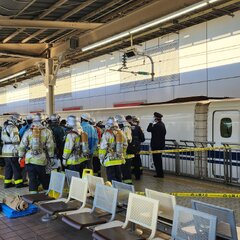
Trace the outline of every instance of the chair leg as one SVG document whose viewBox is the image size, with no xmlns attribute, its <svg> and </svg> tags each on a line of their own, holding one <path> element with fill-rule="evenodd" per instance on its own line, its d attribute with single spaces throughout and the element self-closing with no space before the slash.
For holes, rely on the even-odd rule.
<svg viewBox="0 0 240 240">
<path fill-rule="evenodd" d="M 47 214 L 41 217 L 41 219 L 42 222 L 49 222 L 53 220 L 57 219 L 57 215 L 53 215 Z"/>
</svg>

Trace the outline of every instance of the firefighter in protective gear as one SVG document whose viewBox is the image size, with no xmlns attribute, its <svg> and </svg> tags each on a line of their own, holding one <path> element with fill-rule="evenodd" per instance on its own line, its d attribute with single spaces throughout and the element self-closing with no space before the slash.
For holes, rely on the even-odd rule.
<svg viewBox="0 0 240 240">
<path fill-rule="evenodd" d="M 26 169 L 28 173 L 29 179 L 29 189 L 30 193 L 37 193 L 38 189 L 39 183 L 42 184 L 43 190 L 48 190 L 50 175 L 51 167 L 54 163 L 53 156 L 54 158 L 54 144 L 53 139 L 52 132 L 41 124 L 42 119 L 41 114 L 36 114 L 33 119 L 33 123 L 30 128 L 24 135 L 21 141 L 19 148 L 19 155 L 20 159 L 25 156 Z"/>
<path fill-rule="evenodd" d="M 132 120 L 128 122 L 131 124 L 132 132 L 132 141 L 128 146 L 127 152 L 131 154 L 134 154 L 134 156 L 132 159 L 132 172 L 135 176 L 136 180 L 140 180 L 140 178 L 142 174 L 142 164 L 141 159 L 139 153 L 141 149 L 141 143 L 145 141 L 145 137 L 143 132 L 140 126 L 139 125 L 139 118 L 138 118 L 135 116 L 127 116 L 126 118 L 128 121 L 128 118 Z"/>
<path fill-rule="evenodd" d="M 67 128 L 68 126 L 67 134 L 64 147 L 63 156 L 63 165 L 65 165 L 68 169 L 79 172 L 82 178 L 82 174 L 83 170 L 86 166 L 86 162 L 88 159 L 89 150 L 88 147 L 88 141 L 87 134 L 83 131 L 79 127 L 77 124 L 77 120 L 75 116 L 70 115 L 67 119 Z"/>
<path fill-rule="evenodd" d="M 123 182 L 128 184 L 132 184 L 131 166 L 131 162 L 132 154 L 129 154 L 126 149 L 124 156 L 125 156 L 125 165 L 124 163 L 121 167 L 122 177 Z M 127 141 L 128 144 L 132 142 L 132 134 L 131 125 L 128 123 L 123 115 L 116 115 L 115 118 L 116 119 L 120 129 L 122 130 L 126 137 Z"/>
<path fill-rule="evenodd" d="M 23 181 L 21 173 L 21 169 L 19 164 L 18 161 L 18 148 L 20 141 L 17 125 L 20 116 L 18 114 L 14 114 L 16 115 L 11 116 L 4 124 L 1 135 L 1 138 L 3 142 L 2 154 L 4 155 L 5 167 L 5 172 L 4 187 L 6 188 L 13 187 L 14 185 L 18 188 L 24 187 Z M 12 178 L 14 175 L 14 184 L 12 184 Z"/>
<path fill-rule="evenodd" d="M 94 127 L 97 133 L 98 137 L 98 146 L 94 152 L 93 155 L 93 172 L 95 176 L 101 177 L 101 165 L 100 160 L 98 154 L 99 156 L 99 145 L 101 140 L 102 132 L 101 127 L 100 129 L 97 125 L 96 127 L 96 120 L 93 118 L 90 119 L 90 124 Z"/>
<path fill-rule="evenodd" d="M 92 168 L 92 162 L 93 154 L 97 147 L 98 143 L 98 136 L 96 131 L 92 125 L 90 125 L 90 118 L 91 118 L 90 114 L 86 113 L 83 113 L 81 116 L 81 126 L 84 132 L 87 133 L 88 137 L 89 155 L 89 161 L 87 162 L 87 166 L 88 168 Z"/>
<path fill-rule="evenodd" d="M 24 134 L 30 127 L 33 121 L 33 119 L 32 115 L 29 115 L 27 116 L 25 122 L 26 120 L 26 124 L 22 126 L 20 130 L 19 129 L 19 134 L 21 140 Z"/>
<path fill-rule="evenodd" d="M 124 151 L 127 147 L 127 141 L 125 136 L 121 130 L 119 128 L 117 123 L 113 117 L 110 117 L 107 121 L 106 125 L 105 126 L 105 130 L 102 136 L 102 137 L 99 149 L 99 158 L 102 165 L 106 167 L 106 172 L 108 181 L 116 180 L 117 181 L 121 181 L 121 165 L 125 163 L 124 155 Z"/>
<path fill-rule="evenodd" d="M 55 160 L 61 161 L 62 164 L 63 148 L 64 148 L 65 136 L 65 132 L 63 128 L 59 125 L 59 115 L 53 114 L 54 115 L 50 116 L 50 120 L 51 120 L 49 125 L 49 129 L 52 131 L 54 143 L 55 143 L 54 156 Z"/>
</svg>

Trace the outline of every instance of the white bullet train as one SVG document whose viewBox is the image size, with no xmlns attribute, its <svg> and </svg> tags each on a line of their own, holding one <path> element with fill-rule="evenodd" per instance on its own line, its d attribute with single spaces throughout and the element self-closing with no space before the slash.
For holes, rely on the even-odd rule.
<svg viewBox="0 0 240 240">
<path fill-rule="evenodd" d="M 215 146 L 222 146 L 222 143 L 240 143 L 240 99 L 210 99 L 194 97 L 192 98 L 178 99 L 168 102 L 156 104 L 148 104 L 132 107 L 110 108 L 58 112 L 63 119 L 72 114 L 80 117 L 81 113 L 87 112 L 98 121 L 105 121 L 110 116 L 114 116 L 118 114 L 127 115 L 134 115 L 140 117 L 140 124 L 145 133 L 146 138 L 150 138 L 151 136 L 146 130 L 149 123 L 152 121 L 154 112 L 159 112 L 163 115 L 163 119 L 162 119 L 166 126 L 167 132 L 166 139 L 174 139 L 179 143 L 183 140 L 202 142 L 215 142 Z M 223 153 L 219 151 L 217 159 L 216 161 L 216 155 L 214 158 L 208 154 L 207 166 L 201 163 L 202 171 L 206 171 L 208 172 L 202 175 L 212 178 L 218 177 L 223 179 L 226 174 L 223 157 Z M 232 180 L 240 182 L 240 161 L 238 151 L 237 149 L 232 155 L 231 160 L 231 170 L 227 169 L 230 173 Z M 186 174 L 196 172 L 196 158 L 193 153 L 193 156 L 182 159 L 180 168 L 182 173 Z M 166 170 L 176 169 L 175 163 L 171 154 L 165 156 L 169 163 L 163 163 Z M 0 121 L 2 124 L 7 116 L 1 116 Z M 172 158 L 171 162 L 168 158 Z"/>
</svg>

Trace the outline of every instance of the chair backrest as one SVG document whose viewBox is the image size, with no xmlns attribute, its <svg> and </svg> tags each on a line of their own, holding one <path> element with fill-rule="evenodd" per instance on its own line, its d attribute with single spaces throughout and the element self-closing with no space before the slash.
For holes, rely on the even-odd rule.
<svg viewBox="0 0 240 240">
<path fill-rule="evenodd" d="M 65 174 L 68 186 L 69 188 L 70 186 L 72 177 L 75 177 L 80 178 L 80 173 L 76 171 L 68 170 L 70 169 L 65 169 Z"/>
<path fill-rule="evenodd" d="M 238 239 L 237 234 L 235 217 L 234 212 L 233 210 L 213 205 L 198 201 L 192 200 L 192 208 L 202 212 L 204 212 L 208 213 L 217 217 L 217 236 L 221 237 L 225 239 L 237 240 Z"/>
<path fill-rule="evenodd" d="M 104 180 L 103 178 L 94 176 L 88 174 L 86 175 L 88 184 L 88 188 L 90 195 L 90 196 L 94 197 L 95 195 L 96 184 L 99 183 L 104 185 Z"/>
<path fill-rule="evenodd" d="M 95 196 L 94 198 L 92 212 L 97 208 L 112 214 L 110 221 L 111 221 L 115 218 L 117 203 L 118 189 L 103 185 L 104 184 L 98 183 L 97 183 L 95 192 Z"/>
<path fill-rule="evenodd" d="M 77 200 L 81 202 L 82 202 L 82 204 L 81 208 L 85 207 L 87 197 L 88 185 L 87 181 L 76 177 L 72 177 L 69 193 L 68 200 L 73 199 Z"/>
<path fill-rule="evenodd" d="M 119 190 L 118 195 L 118 203 L 122 204 L 126 204 L 128 203 L 129 193 L 132 192 L 134 193 L 135 191 L 134 185 L 132 185 L 116 181 L 113 180 L 112 183 L 112 187 L 117 188 Z"/>
<path fill-rule="evenodd" d="M 174 208 L 176 204 L 176 200 L 175 196 L 170 195 L 170 194 L 159 192 L 153 190 L 147 189 L 145 189 L 146 195 L 147 197 L 159 200 L 159 209 L 158 216 L 166 219 L 173 220 L 174 210 Z"/>
<path fill-rule="evenodd" d="M 217 217 L 209 214 L 192 209 L 176 205 L 174 211 L 174 217 L 172 231 L 172 237 L 176 240 L 184 240 L 188 239 L 201 240 L 215 240 L 216 238 L 216 231 Z"/>
<path fill-rule="evenodd" d="M 123 226 L 125 229 L 130 221 L 131 222 L 142 226 L 143 227 L 151 230 L 151 234 L 149 238 L 147 239 L 152 239 L 155 235 L 157 226 L 158 212 L 158 201 L 150 198 L 132 193 L 129 193 L 128 207 L 127 210 L 126 219 Z"/>
<path fill-rule="evenodd" d="M 63 173 L 58 172 L 54 171 L 51 172 L 49 188 L 47 193 L 49 193 L 51 191 L 55 192 L 59 194 L 59 198 L 61 197 L 63 192 L 65 180 L 65 174 Z"/>
</svg>

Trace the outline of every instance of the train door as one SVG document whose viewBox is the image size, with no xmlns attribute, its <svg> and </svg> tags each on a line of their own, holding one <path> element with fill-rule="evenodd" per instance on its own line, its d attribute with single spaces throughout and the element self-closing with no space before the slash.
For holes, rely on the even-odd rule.
<svg viewBox="0 0 240 240">
<path fill-rule="evenodd" d="M 215 146 L 220 146 L 224 143 L 229 143 L 230 145 L 234 143 L 240 143 L 240 112 L 237 110 L 217 110 L 213 112 L 212 131 L 212 141 L 216 142 Z M 215 150 L 214 165 L 214 175 L 228 181 L 234 182 L 238 182 L 240 178 L 240 158 L 239 160 L 240 154 L 239 149 L 232 149 L 230 153 L 225 153 L 220 150 Z"/>
</svg>

